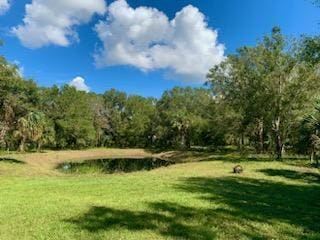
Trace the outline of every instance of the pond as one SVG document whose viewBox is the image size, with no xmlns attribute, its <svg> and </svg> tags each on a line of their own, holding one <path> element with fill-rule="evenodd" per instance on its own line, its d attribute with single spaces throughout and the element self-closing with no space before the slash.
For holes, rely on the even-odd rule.
<svg viewBox="0 0 320 240">
<path fill-rule="evenodd" d="M 87 160 L 80 162 L 66 162 L 61 164 L 56 168 L 60 171 L 64 173 L 79 173 L 77 174 L 86 173 L 101 173 L 110 174 L 118 172 L 122 172 L 126 173 L 138 171 L 147 171 L 158 168 L 162 167 L 166 167 L 175 163 L 172 161 L 156 158 L 110 158 L 108 159 L 103 159 Z"/>
</svg>

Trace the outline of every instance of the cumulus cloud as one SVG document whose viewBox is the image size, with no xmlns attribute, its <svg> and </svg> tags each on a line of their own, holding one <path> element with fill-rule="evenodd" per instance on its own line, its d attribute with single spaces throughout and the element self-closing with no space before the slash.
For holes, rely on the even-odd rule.
<svg viewBox="0 0 320 240">
<path fill-rule="evenodd" d="M 85 79 L 79 76 L 77 77 L 76 77 L 71 81 L 70 81 L 68 85 L 71 86 L 75 87 L 78 91 L 82 91 L 89 92 L 90 90 L 90 89 L 85 82 Z"/>
<path fill-rule="evenodd" d="M 10 3 L 9 0 L 0 0 L 0 15 L 2 15 L 8 11 L 10 7 Z"/>
<path fill-rule="evenodd" d="M 133 66 L 145 71 L 160 69 L 168 69 L 170 74 L 182 76 L 193 80 L 204 81 L 208 71 L 212 66 L 220 63 L 224 58 L 224 45 L 218 43 L 217 37 L 218 37 L 217 31 L 209 28 L 204 15 L 195 7 L 191 5 L 185 7 L 175 15 L 174 19 L 170 20 L 164 13 L 154 8 L 144 7 L 139 7 L 135 9 L 129 6 L 125 0 L 117 0 L 110 5 L 108 9 L 108 16 L 105 21 L 101 21 L 94 27 L 103 45 L 104 46 L 95 53 L 95 62 L 98 67 L 102 67 L 116 65 L 128 65 Z"/>
<path fill-rule="evenodd" d="M 22 24 L 12 28 L 12 33 L 19 38 L 23 45 L 30 48 L 37 48 L 52 44 L 60 46 L 68 46 L 73 40 L 78 40 L 78 35 L 74 28 L 78 25 L 89 22 L 94 14 L 104 14 L 106 10 L 105 0 L 33 0 L 31 4 L 26 4 L 26 12 Z"/>
</svg>

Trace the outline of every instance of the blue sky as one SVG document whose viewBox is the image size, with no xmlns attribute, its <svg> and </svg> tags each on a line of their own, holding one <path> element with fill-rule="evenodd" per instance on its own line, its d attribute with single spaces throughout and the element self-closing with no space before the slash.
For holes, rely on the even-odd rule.
<svg viewBox="0 0 320 240">
<path fill-rule="evenodd" d="M 5 45 L 0 49 L 0 54 L 4 55 L 11 61 L 18 62 L 23 69 L 23 75 L 33 79 L 42 86 L 46 86 L 67 84 L 73 79 L 79 76 L 83 78 L 92 91 L 100 93 L 112 88 L 124 91 L 130 94 L 159 97 L 166 90 L 176 86 L 201 86 L 200 73 L 208 66 L 202 62 L 214 57 L 217 62 L 221 57 L 220 44 L 224 45 L 224 55 L 234 52 L 238 47 L 245 45 L 254 45 L 263 35 L 268 34 L 273 26 L 280 26 L 285 34 L 291 36 L 298 36 L 302 34 L 314 35 L 319 33 L 320 9 L 313 6 L 309 0 L 209 0 L 128 0 L 126 10 L 134 9 L 142 6 L 155 8 L 162 12 L 161 16 L 167 16 L 169 20 L 175 19 L 175 14 L 188 5 L 198 8 L 199 12 L 194 12 L 194 7 L 185 11 L 184 20 L 184 25 L 171 26 L 168 32 L 175 31 L 169 36 L 164 32 L 157 41 L 161 49 L 156 53 L 151 49 L 154 43 L 149 41 L 147 49 L 138 44 L 134 46 L 133 60 L 128 60 L 127 56 L 120 56 L 118 52 L 111 53 L 109 49 L 114 49 L 118 39 L 124 39 L 124 45 L 129 41 L 124 28 L 118 33 L 119 24 L 125 16 L 118 16 L 121 8 L 114 6 L 114 12 L 102 12 L 101 0 L 94 9 L 86 12 L 80 22 L 70 26 L 71 34 L 67 36 L 68 44 L 60 41 L 45 43 L 39 43 L 37 38 L 41 38 L 42 31 L 27 36 L 33 44 L 37 43 L 36 47 L 23 43 L 26 37 L 13 32 L 13 27 L 21 26 L 18 32 L 22 33 L 24 29 L 23 19 L 26 15 L 25 6 L 33 1 L 11 0 L 9 9 L 0 16 L 0 37 L 5 41 Z M 182 53 L 174 47 L 181 39 L 179 34 L 193 28 L 193 24 L 197 19 L 202 23 L 199 18 L 202 12 L 208 25 L 198 33 L 196 27 L 187 38 L 191 41 L 198 41 L 209 48 L 200 49 L 191 47 Z M 98 33 L 102 35 L 109 26 L 106 17 L 113 14 L 114 38 L 107 38 L 99 37 Z M 147 52 L 147 63 L 143 59 L 139 62 L 140 51 Z M 157 13 L 153 12 L 152 20 L 161 27 Z M 206 56 L 206 49 L 212 49 L 218 52 L 212 55 Z M 160 30 L 153 28 L 146 33 L 153 31 L 151 35 L 157 35 Z M 53 0 L 32 0 L 36 2 L 46 4 Z M 99 32 L 95 29 L 99 21 L 103 21 Z M 94 56 L 103 62 L 103 66 L 97 67 L 97 61 Z M 213 39 L 217 37 L 215 45 L 210 45 L 210 39 Z M 189 65 L 186 69 L 181 68 L 185 60 Z M 195 18 L 187 19 L 191 13 L 195 13 Z M 136 18 L 140 21 L 140 12 L 136 12 Z M 210 29 L 217 31 L 217 36 L 214 35 Z M 111 6 L 113 1 L 108 1 L 106 5 Z M 165 43 L 169 45 L 170 49 L 164 48 Z M 138 43 L 145 43 L 139 37 Z M 193 68 L 199 60 L 199 66 Z M 179 54 L 190 54 L 183 57 Z M 145 7 L 147 13 L 151 12 Z M 29 28 L 26 33 L 31 33 Z M 75 0 L 63 0 L 66 2 Z M 192 78 L 188 78 L 191 73 Z"/>
</svg>

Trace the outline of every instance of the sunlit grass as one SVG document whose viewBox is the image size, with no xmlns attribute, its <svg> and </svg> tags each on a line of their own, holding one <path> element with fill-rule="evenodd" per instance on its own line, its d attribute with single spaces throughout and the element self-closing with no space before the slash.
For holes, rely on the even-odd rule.
<svg viewBox="0 0 320 240">
<path fill-rule="evenodd" d="M 234 159 L 225 159 L 180 164 L 154 170 L 125 174 L 106 175 L 100 174 L 75 175 L 51 174 L 45 175 L 41 167 L 37 176 L 37 168 L 23 164 L 8 162 L 0 162 L 0 239 L 10 240 L 21 239 L 195 239 L 320 239 L 320 172 L 316 169 L 291 165 L 287 162 L 261 161 L 241 161 L 245 172 L 240 175 L 231 174 L 232 168 L 238 161 Z M 29 176 L 27 172 L 31 169 L 35 172 Z"/>
</svg>

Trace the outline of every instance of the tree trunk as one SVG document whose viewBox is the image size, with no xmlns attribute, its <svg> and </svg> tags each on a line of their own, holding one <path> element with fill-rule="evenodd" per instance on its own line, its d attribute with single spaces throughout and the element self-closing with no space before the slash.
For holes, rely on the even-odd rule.
<svg viewBox="0 0 320 240">
<path fill-rule="evenodd" d="M 282 81 L 281 76 L 279 76 L 278 81 L 278 98 L 276 109 L 277 109 L 276 114 L 276 119 L 274 124 L 275 138 L 276 158 L 277 160 L 281 160 L 282 159 L 283 145 L 281 133 L 281 124 L 282 100 Z"/>
<path fill-rule="evenodd" d="M 275 136 L 275 144 L 276 158 L 277 160 L 281 160 L 282 158 L 283 146 L 281 134 L 280 129 L 280 125 L 281 121 L 279 116 L 275 122 L 274 126 Z"/>
<path fill-rule="evenodd" d="M 312 147 L 310 155 L 310 164 L 313 164 L 314 162 L 315 155 L 315 151 L 314 147 Z"/>
<path fill-rule="evenodd" d="M 182 149 L 185 149 L 186 147 L 186 135 L 184 131 L 182 131 L 181 134 L 181 140 L 180 145 Z"/>
<path fill-rule="evenodd" d="M 244 137 L 244 133 L 241 133 L 239 144 L 239 148 L 241 152 L 242 151 L 244 147 L 245 143 Z"/>
<path fill-rule="evenodd" d="M 42 146 L 41 142 L 39 142 L 37 148 L 37 152 L 41 152 L 41 146 Z"/>
<path fill-rule="evenodd" d="M 311 136 L 311 146 L 310 163 L 311 165 L 314 164 L 318 165 L 318 160 L 316 152 L 317 150 L 317 145 L 318 135 L 318 131 L 316 128 L 314 135 Z"/>
<path fill-rule="evenodd" d="M 278 133 L 276 136 L 276 158 L 277 160 L 281 160 L 282 158 L 283 147 L 281 137 Z"/>
<path fill-rule="evenodd" d="M 0 132 L 0 143 L 5 142 L 4 140 L 5 132 L 5 128 L 3 127 Z"/>
<path fill-rule="evenodd" d="M 19 148 L 20 153 L 21 152 L 25 152 L 25 138 L 22 138 Z"/>
<path fill-rule="evenodd" d="M 187 135 L 186 142 L 186 148 L 189 149 L 191 148 L 191 144 L 189 135 Z"/>
<path fill-rule="evenodd" d="M 264 124 L 262 120 L 259 120 L 259 146 L 260 144 L 259 149 L 259 153 L 264 153 L 264 135 L 263 137 L 264 133 Z"/>
</svg>

